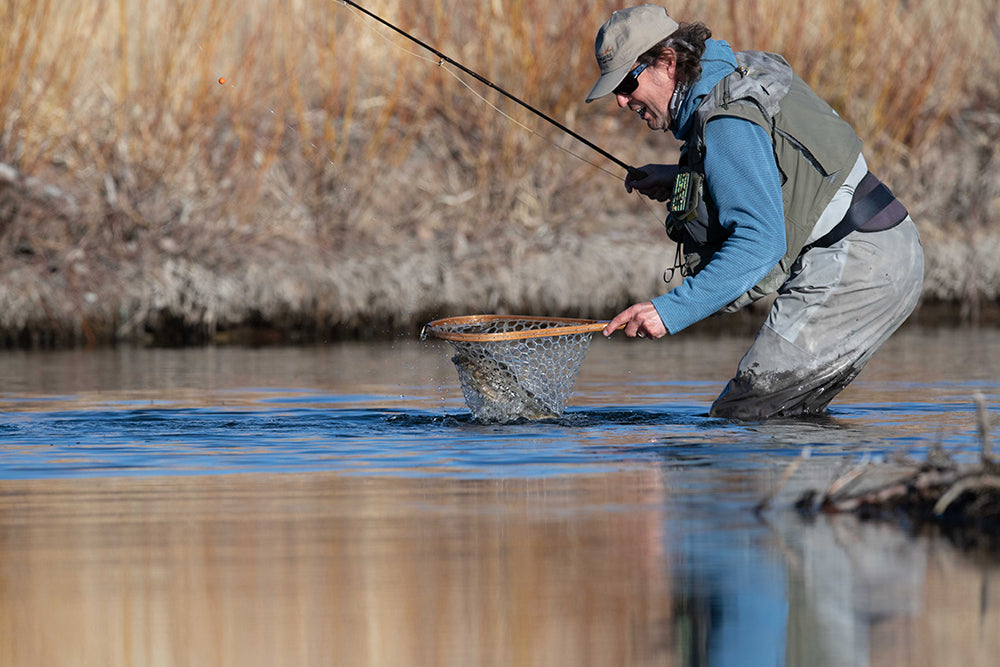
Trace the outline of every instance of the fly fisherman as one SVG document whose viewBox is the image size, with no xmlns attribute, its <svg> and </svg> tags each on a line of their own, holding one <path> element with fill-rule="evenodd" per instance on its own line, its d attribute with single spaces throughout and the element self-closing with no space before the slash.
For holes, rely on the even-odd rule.
<svg viewBox="0 0 1000 667">
<path fill-rule="evenodd" d="M 734 52 L 725 41 L 709 39 L 712 32 L 702 23 L 677 25 L 661 6 L 645 5 L 615 12 L 597 33 L 595 51 L 601 74 L 586 102 L 613 94 L 619 107 L 636 112 L 652 130 L 669 131 L 683 143 L 679 165 L 648 164 L 626 178 L 625 188 L 667 203 L 667 233 L 679 244 L 678 267 L 686 278 L 670 292 L 620 312 L 603 331 L 609 337 L 621 324 L 629 337 L 659 338 L 678 331 L 717 312 L 732 312 L 770 293 L 778 292 L 769 315 L 727 386 L 711 406 L 710 415 L 748 420 L 821 413 L 915 308 L 922 286 L 923 256 L 917 230 L 902 204 L 868 171 L 856 133 L 795 74 L 781 56 L 759 52 Z"/>
</svg>

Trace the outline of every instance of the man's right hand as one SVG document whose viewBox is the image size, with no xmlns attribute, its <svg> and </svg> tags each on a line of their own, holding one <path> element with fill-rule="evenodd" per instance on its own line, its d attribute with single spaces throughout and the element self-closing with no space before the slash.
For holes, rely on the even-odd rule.
<svg viewBox="0 0 1000 667">
<path fill-rule="evenodd" d="M 658 339 L 665 336 L 668 332 L 653 304 L 649 301 L 631 306 L 617 315 L 607 324 L 602 333 L 605 337 L 609 337 L 619 328 L 624 327 L 625 335 L 631 338 L 643 338 Z"/>
<path fill-rule="evenodd" d="M 647 177 L 634 181 L 630 175 L 625 178 L 625 189 L 630 193 L 634 190 L 651 199 L 662 202 L 669 201 L 672 197 L 675 179 L 680 170 L 678 165 L 648 164 L 638 170 L 644 172 Z"/>
</svg>

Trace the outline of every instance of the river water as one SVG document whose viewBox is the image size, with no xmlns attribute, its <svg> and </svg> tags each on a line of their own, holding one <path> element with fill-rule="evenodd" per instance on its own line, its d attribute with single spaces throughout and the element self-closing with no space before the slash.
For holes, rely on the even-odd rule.
<svg viewBox="0 0 1000 667">
<path fill-rule="evenodd" d="M 744 337 L 681 336 L 662 342 L 594 339 L 561 420 L 507 425 L 471 424 L 446 343 L 411 340 L 281 348 L 115 349 L 0 353 L 0 665 L 986 665 L 1000 655 L 1000 558 L 960 549 L 945 538 L 840 516 L 804 520 L 790 506 L 804 489 L 822 489 L 852 465 L 904 453 L 919 458 L 938 443 L 961 460 L 975 460 L 981 447 L 973 396 L 982 393 L 994 419 L 1000 407 L 1000 331 L 909 327 L 895 335 L 823 419 L 736 423 L 705 416 L 749 341 Z M 780 474 L 805 451 L 812 454 L 787 483 L 779 487 Z M 771 509 L 757 515 L 755 503 L 780 487 Z"/>
</svg>

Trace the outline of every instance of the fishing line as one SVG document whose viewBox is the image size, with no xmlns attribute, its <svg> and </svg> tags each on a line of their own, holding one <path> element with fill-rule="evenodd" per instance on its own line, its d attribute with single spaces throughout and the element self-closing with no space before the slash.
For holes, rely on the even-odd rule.
<svg viewBox="0 0 1000 667">
<path fill-rule="evenodd" d="M 473 88 L 463 79 L 449 69 L 444 67 L 444 62 L 438 62 L 442 69 L 470 91 L 474 95 L 491 107 L 498 113 L 525 130 L 560 150 L 619 181 L 620 176 L 572 151 L 567 148 L 556 143 L 548 137 L 539 133 L 517 120 L 495 105 Z M 652 206 L 647 198 L 640 196 L 640 200 L 659 222 L 660 214 Z M 430 58 L 414 53 L 416 57 L 433 62 Z M 401 47 L 376 31 L 384 39 L 400 48 Z M 369 26 L 368 29 L 375 30 Z M 409 53 L 413 52 L 403 49 Z"/>
<path fill-rule="evenodd" d="M 624 162 L 564 125 L 508 92 L 491 81 L 406 32 L 351 0 L 336 0 L 343 6 L 357 10 L 417 44 L 439 58 L 438 65 L 443 67 L 445 62 L 452 65 L 543 119 L 626 170 L 635 179 L 645 177 L 644 173 Z M 475 91 L 465 82 L 447 69 L 446 70 L 480 98 L 505 117 L 537 136 L 543 137 L 499 109 Z M 604 171 L 607 171 L 576 154 L 546 139 L 550 143 L 588 164 Z M 414 55 L 411 51 L 403 50 Z"/>
<path fill-rule="evenodd" d="M 361 23 L 365 28 L 392 46 L 409 55 L 436 65 L 453 78 L 479 99 L 502 116 L 531 134 L 545 141 L 556 148 L 600 171 L 620 181 L 618 175 L 563 146 L 560 145 L 548 137 L 534 130 L 510 115 L 494 104 L 457 74 L 445 66 L 447 63 L 443 58 L 433 59 L 419 52 L 406 48 L 397 41 L 391 39 L 366 21 L 356 9 L 342 0 L 336 0 L 339 4 L 343 4 L 348 10 L 358 15 Z"/>
<path fill-rule="evenodd" d="M 572 151 L 565 147 L 558 144 L 548 137 L 539 133 L 511 116 L 495 105 L 473 88 L 464 80 L 449 69 L 443 67 L 443 63 L 438 63 L 442 65 L 442 69 L 465 87 L 474 95 L 501 115 L 521 128 L 571 156 L 611 176 L 617 180 L 621 180 L 618 175 Z"/>
<path fill-rule="evenodd" d="M 362 15 L 352 6 L 341 0 L 336 0 L 341 4 L 359 17 L 361 24 L 370 32 L 376 35 L 387 43 L 405 53 L 438 66 L 451 77 L 467 88 L 470 92 L 488 105 L 499 114 L 519 127 L 551 145 L 615 179 L 620 180 L 618 175 L 559 144 L 546 136 L 535 131 L 490 101 L 464 79 L 446 67 L 446 62 L 442 57 L 436 60 L 416 51 L 412 51 L 395 40 L 391 39 L 366 21 Z"/>
<path fill-rule="evenodd" d="M 363 16 L 357 16 L 365 28 L 392 46 L 409 55 L 436 65 L 451 76 L 474 95 L 501 115 L 528 132 L 569 155 L 614 178 L 620 180 L 618 175 L 559 144 L 517 120 L 494 104 L 475 89 L 465 80 L 444 65 L 450 63 L 546 120 L 624 168 L 636 179 L 644 177 L 644 172 L 627 165 L 560 124 L 455 61 L 349 0 L 334 0 L 356 15 L 363 14 L 370 16 L 382 24 L 401 34 L 437 56 L 436 60 L 424 54 L 407 48 L 389 37 L 365 20 Z M 653 217 L 659 222 L 662 214 L 654 209 L 650 201 L 643 197 L 639 197 L 643 204 Z"/>
</svg>

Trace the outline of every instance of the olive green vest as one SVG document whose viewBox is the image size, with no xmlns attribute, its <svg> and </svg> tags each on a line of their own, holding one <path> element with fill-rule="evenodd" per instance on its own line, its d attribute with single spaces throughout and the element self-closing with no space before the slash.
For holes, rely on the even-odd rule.
<svg viewBox="0 0 1000 667">
<path fill-rule="evenodd" d="M 736 52 L 738 68 L 715 86 L 695 112 L 692 136 L 682 148 L 683 160 L 692 171 L 704 175 L 705 144 L 704 127 L 713 117 L 726 116 L 742 118 L 761 126 L 770 135 L 781 180 L 786 240 L 786 252 L 779 262 L 759 283 L 722 310 L 732 312 L 778 289 L 784 282 L 819 218 L 847 177 L 860 154 L 862 143 L 851 126 L 801 80 L 781 56 L 762 52 Z M 690 274 L 697 273 L 720 247 L 729 233 L 719 222 L 716 208 L 703 185 L 701 194 L 705 202 L 695 219 L 674 224 L 687 232 L 682 234 L 685 266 Z"/>
</svg>

